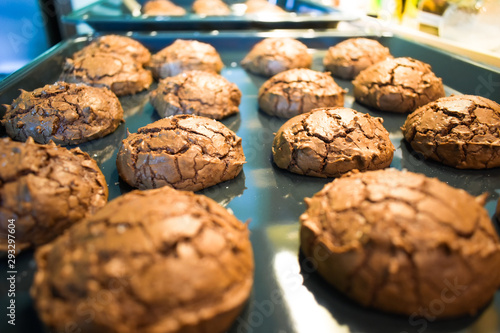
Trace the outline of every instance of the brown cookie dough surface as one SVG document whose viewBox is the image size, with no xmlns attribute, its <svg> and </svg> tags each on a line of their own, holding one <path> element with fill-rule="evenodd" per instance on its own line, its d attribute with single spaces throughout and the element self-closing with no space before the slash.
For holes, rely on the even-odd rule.
<svg viewBox="0 0 500 333">
<path fill-rule="evenodd" d="M 106 181 L 96 162 L 78 148 L 70 150 L 52 144 L 42 145 L 36 144 L 30 137 L 25 143 L 13 141 L 8 138 L 1 138 L 0 143 L 0 208 L 0 234 L 8 234 L 7 223 L 9 219 L 15 219 L 15 244 L 16 250 L 42 245 L 52 240 L 70 226 L 93 213 L 106 204 L 108 196 Z M 0 237 L 0 250 L 7 251 L 7 237 Z"/>
<path fill-rule="evenodd" d="M 186 10 L 182 7 L 181 7 L 170 1 L 166 0 L 149 0 L 144 3 L 142 10 L 143 14 L 154 16 L 182 16 L 186 14 Z"/>
<path fill-rule="evenodd" d="M 155 78 L 164 78 L 177 75 L 183 72 L 194 70 L 199 70 L 220 73 L 224 65 L 219 54 L 212 45 L 194 40 L 186 40 L 178 39 L 173 43 L 153 55 L 149 65 Z"/>
<path fill-rule="evenodd" d="M 231 10 L 225 2 L 221 0 L 195 0 L 192 6 L 193 12 L 200 15 L 213 16 L 222 16 L 231 14 Z"/>
<path fill-rule="evenodd" d="M 84 332 L 134 333 L 225 332 L 240 313 L 248 298 L 253 284 L 254 260 L 247 225 L 238 220 L 225 209 L 207 197 L 164 187 L 160 189 L 130 192 L 112 201 L 92 217 L 83 221 L 52 243 L 45 246 L 35 253 L 38 270 L 35 275 L 31 293 L 40 318 L 49 327 L 58 332 L 64 331 L 70 324 Z"/>
<path fill-rule="evenodd" d="M 245 2 L 246 8 L 245 13 L 248 14 L 271 15 L 287 13 L 284 9 L 276 5 L 265 0 L 248 0 Z"/>
<path fill-rule="evenodd" d="M 236 177 L 241 171 L 245 161 L 240 138 L 220 122 L 204 117 L 189 115 L 178 115 L 159 120 L 139 129 L 137 133 L 131 134 L 123 140 L 117 158 L 117 166 L 120 177 L 130 185 L 142 189 L 147 189 L 168 186 L 178 189 L 196 191 Z"/>
<path fill-rule="evenodd" d="M 275 37 L 271 38 L 267 38 L 257 43 L 244 58 L 241 62 L 241 66 L 245 69 L 253 73 L 264 76 L 269 77 L 284 71 L 295 68 L 310 68 L 312 64 L 312 54 L 309 53 L 306 45 L 296 39 Z"/>
<path fill-rule="evenodd" d="M 491 168 L 500 166 L 500 105 L 493 101 L 483 97 L 470 95 L 457 95 L 459 96 L 444 97 L 420 107 L 408 116 L 402 128 L 404 136 L 414 150 L 420 153 L 425 157 L 453 167 L 463 169 L 467 168 L 476 169 Z"/>
<path fill-rule="evenodd" d="M 345 90 L 338 86 L 330 74 L 316 71 L 304 68 L 288 70 L 277 74 L 268 80 L 260 87 L 258 95 L 258 101 L 260 109 L 270 115 L 288 118 L 294 117 L 299 114 L 308 112 L 315 108 L 332 106 L 344 106 L 344 100 Z"/>
<path fill-rule="evenodd" d="M 117 96 L 106 88 L 91 87 L 83 84 L 70 84 L 63 82 L 58 82 L 52 85 L 47 85 L 30 92 L 24 91 L 7 107 L 7 111 L 2 122 L 6 129 L 8 135 L 19 141 L 25 141 L 29 136 L 39 143 L 47 143 L 51 140 L 58 144 L 67 145 L 78 144 L 105 136 L 113 132 L 123 121 L 123 110 Z"/>
<path fill-rule="evenodd" d="M 127 36 L 113 35 L 104 35 L 92 40 L 90 44 L 74 54 L 74 58 L 94 53 L 113 53 L 117 55 L 123 55 L 130 56 L 138 62 L 144 64 L 150 61 L 151 55 L 150 51 L 139 42 Z"/>
<path fill-rule="evenodd" d="M 500 245 L 498 236 L 484 207 L 484 196 L 475 198 L 463 190 L 454 188 L 434 178 L 429 178 L 424 175 L 389 169 L 354 174 L 336 179 L 306 201 L 308 208 L 300 218 L 301 228 L 301 248 L 304 254 L 317 265 L 318 272 L 323 278 L 349 297 L 364 306 L 404 315 L 425 316 L 430 306 L 440 311 L 432 311 L 433 317 L 452 317 L 476 313 L 490 301 L 500 284 L 500 271 L 491 268 L 500 266 Z"/>
<path fill-rule="evenodd" d="M 338 107 L 340 108 L 320 108 L 293 118 L 287 121 L 278 131 L 275 136 L 272 149 L 274 161 L 278 167 L 300 174 L 319 177 L 336 177 L 355 169 L 362 171 L 386 168 L 390 165 L 393 157 L 394 147 L 389 138 L 389 134 L 382 124 L 382 118 L 375 118 L 348 108 Z"/>
<path fill-rule="evenodd" d="M 70 83 L 85 83 L 92 86 L 107 87 L 118 96 L 133 94 L 149 88 L 153 80 L 151 72 L 145 69 L 133 58 L 124 54 L 120 54 L 99 52 L 93 53 L 89 52 L 75 57 L 74 59 L 67 58 L 63 68 L 63 72 L 60 79 Z"/>
<path fill-rule="evenodd" d="M 241 98 L 241 92 L 235 84 L 230 82 L 220 75 L 212 72 L 194 71 L 189 71 L 172 77 L 168 77 L 160 81 L 157 89 L 151 92 L 150 97 L 150 101 L 160 116 L 165 117 L 181 114 L 191 114 L 208 117 L 214 119 L 221 119 L 238 112 Z"/>
<path fill-rule="evenodd" d="M 391 56 L 388 48 L 384 47 L 376 40 L 364 38 L 350 38 L 335 45 L 329 48 L 323 60 L 324 65 L 326 70 L 332 73 L 332 75 L 340 78 L 352 80 L 363 70 L 370 66 Z"/>
<path fill-rule="evenodd" d="M 360 72 L 353 82 L 355 99 L 361 103 L 383 111 L 387 111 L 399 113 L 408 113 L 413 111 L 419 107 L 446 95 L 443 88 L 442 79 L 435 76 L 431 69 L 430 65 L 411 58 L 401 57 L 403 58 L 390 58 L 375 64 Z"/>
</svg>

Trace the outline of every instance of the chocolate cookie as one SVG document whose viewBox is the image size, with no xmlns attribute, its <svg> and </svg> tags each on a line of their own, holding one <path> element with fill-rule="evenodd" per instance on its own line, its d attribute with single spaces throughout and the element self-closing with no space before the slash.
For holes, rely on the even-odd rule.
<svg viewBox="0 0 500 333">
<path fill-rule="evenodd" d="M 214 47 L 209 44 L 193 40 L 185 40 L 179 39 L 152 56 L 149 66 L 151 69 L 155 78 L 163 78 L 177 75 L 183 72 L 194 70 L 200 70 L 220 73 L 224 65 L 218 53 Z"/>
<path fill-rule="evenodd" d="M 2 123 L 6 128 L 7 134 L 16 140 L 25 141 L 29 136 L 39 143 L 46 143 L 53 141 L 58 144 L 67 145 L 78 144 L 105 136 L 115 131 L 123 121 L 123 110 L 117 96 L 106 88 L 91 87 L 83 84 L 70 84 L 63 82 L 58 82 L 52 85 L 46 85 L 31 92 L 22 90 L 20 96 L 8 107 Z"/>
<path fill-rule="evenodd" d="M 118 55 L 123 55 L 130 56 L 139 63 L 144 64 L 150 61 L 151 55 L 150 51 L 139 42 L 127 36 L 113 35 L 105 35 L 92 40 L 90 44 L 74 54 L 73 58 L 77 58 L 88 54 L 99 53 L 112 53 Z"/>
<path fill-rule="evenodd" d="M 362 171 L 380 169 L 388 167 L 393 159 L 394 147 L 390 140 L 388 131 L 383 127 L 381 118 L 375 118 L 348 108 L 339 107 L 337 108 L 319 108 L 308 113 L 297 116 L 287 121 L 278 131 L 275 136 L 272 149 L 274 161 L 278 167 L 300 174 L 319 177 L 336 177 L 355 169 Z"/>
<path fill-rule="evenodd" d="M 179 115 L 159 120 L 139 129 L 137 133 L 131 134 L 123 140 L 117 158 L 117 166 L 120 177 L 130 185 L 142 189 L 147 189 L 168 186 L 178 189 L 196 191 L 236 177 L 242 169 L 245 159 L 241 144 L 241 139 L 221 123 L 215 120 L 192 115 Z"/>
<path fill-rule="evenodd" d="M 391 56 L 388 48 L 381 45 L 378 41 L 365 38 L 352 38 L 343 41 L 329 48 L 323 60 L 324 65 L 326 70 L 331 72 L 334 76 L 346 79 L 352 80 L 363 70 L 370 66 Z"/>
<path fill-rule="evenodd" d="M 310 68 L 312 64 L 312 54 L 309 53 L 306 45 L 296 39 L 288 38 L 267 38 L 257 43 L 244 58 L 241 62 L 241 66 L 245 69 L 253 73 L 264 76 L 270 77 L 284 71 L 295 68 Z"/>
<path fill-rule="evenodd" d="M 258 95 L 258 101 L 260 109 L 270 115 L 279 117 L 290 118 L 302 113 L 308 112 L 315 108 L 332 106 L 343 106 L 346 91 L 339 87 L 329 73 L 325 73 L 303 68 L 288 70 L 277 74 L 268 80 L 260 87 Z"/>
<path fill-rule="evenodd" d="M 220 0 L 195 0 L 192 6 L 193 12 L 200 15 L 211 16 L 219 16 L 230 15 L 231 11 L 228 5 L 224 1 Z"/>
<path fill-rule="evenodd" d="M 493 101 L 483 97 L 468 95 L 462 95 L 441 98 L 419 108 L 408 116 L 402 128 L 404 136 L 414 150 L 420 153 L 425 157 L 453 167 L 463 169 L 467 168 L 476 169 L 491 168 L 500 166 L 500 105 Z"/>
<path fill-rule="evenodd" d="M 241 98 L 241 92 L 235 84 L 230 82 L 220 75 L 212 72 L 194 71 L 189 71 L 172 77 L 168 77 L 160 81 L 157 89 L 151 92 L 149 100 L 161 117 L 166 117 L 179 114 L 191 114 L 208 117 L 214 119 L 221 119 L 238 112 Z"/>
<path fill-rule="evenodd" d="M 443 88 L 442 79 L 435 76 L 431 69 L 431 66 L 415 59 L 402 57 L 404 58 L 390 58 L 375 64 L 360 72 L 353 82 L 355 99 L 359 102 L 383 111 L 387 111 L 401 113 L 408 113 L 413 111 L 419 107 L 446 95 Z"/>
<path fill-rule="evenodd" d="M 112 333 L 203 332 L 221 333 L 226 331 L 242 310 L 251 291 L 253 283 L 254 262 L 248 227 L 225 209 L 207 197 L 167 188 L 145 191 L 134 191 L 123 195 L 112 201 L 93 216 L 72 227 L 62 236 L 35 252 L 37 269 L 31 291 L 35 306 L 42 321 L 55 331 L 62 332 L 70 325 L 84 332 L 108 332 Z"/>
<path fill-rule="evenodd" d="M 262 14 L 266 15 L 282 14 L 287 12 L 282 8 L 276 5 L 265 0 L 248 0 L 245 2 L 246 8 L 245 13 L 248 14 L 257 14 L 261 15 Z"/>
<path fill-rule="evenodd" d="M 141 64 L 126 54 L 121 54 L 98 52 L 94 53 L 90 52 L 75 56 L 74 59 L 67 58 L 63 68 L 63 72 L 60 79 L 70 83 L 85 83 L 92 86 L 107 87 L 118 96 L 133 94 L 149 88 L 153 80 L 151 72 L 143 68 Z"/>
<path fill-rule="evenodd" d="M 97 166 L 96 162 L 78 148 L 70 150 L 52 144 L 42 145 L 36 144 L 31 137 L 25 143 L 12 141 L 8 138 L 1 138 L 0 143 L 0 214 L 0 234 L 8 235 L 8 219 L 15 219 L 15 251 L 47 243 L 60 234 L 71 225 L 92 214 L 107 203 L 108 191 L 105 178 Z M 0 237 L 0 251 L 8 251 L 7 237 Z"/>
<path fill-rule="evenodd" d="M 362 305 L 398 314 L 426 317 L 431 309 L 433 318 L 452 317 L 475 313 L 487 304 L 492 298 L 500 284 L 500 271 L 491 268 L 500 266 L 500 241 L 484 206 L 485 196 L 475 198 L 463 190 L 454 188 L 441 181 L 418 174 L 389 169 L 354 174 L 336 179 L 306 201 L 308 208 L 300 218 L 301 227 L 300 234 L 302 251 L 314 264 L 321 276 L 343 293 Z"/>
<path fill-rule="evenodd" d="M 154 16 L 182 16 L 186 14 L 186 10 L 184 8 L 177 5 L 170 1 L 166 0 L 149 0 L 144 3 L 141 10 L 143 14 Z"/>
</svg>

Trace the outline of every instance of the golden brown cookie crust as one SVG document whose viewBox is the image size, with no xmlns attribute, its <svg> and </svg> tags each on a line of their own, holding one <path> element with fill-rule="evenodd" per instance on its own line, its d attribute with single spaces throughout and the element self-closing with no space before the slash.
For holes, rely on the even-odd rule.
<svg viewBox="0 0 500 333">
<path fill-rule="evenodd" d="M 497 234 L 484 207 L 484 197 L 474 198 L 463 190 L 454 188 L 434 178 L 429 178 L 424 175 L 390 169 L 351 174 L 335 179 L 307 201 L 308 208 L 301 218 L 301 248 L 304 254 L 317 264 L 319 274 L 343 293 L 362 305 L 404 315 L 424 316 L 423 311 L 439 299 L 440 311 L 432 314 L 440 318 L 474 314 L 490 301 L 500 284 L 500 272 L 491 268 L 500 265 L 500 242 Z"/>
<path fill-rule="evenodd" d="M 354 96 L 357 101 L 361 103 L 383 111 L 387 111 L 399 113 L 408 113 L 413 111 L 419 107 L 437 99 L 445 96 L 444 87 L 441 78 L 436 77 L 432 70 L 431 66 L 418 60 L 406 57 L 399 58 L 390 58 L 375 64 L 360 72 L 353 82 L 354 92 Z"/>
<path fill-rule="evenodd" d="M 312 54 L 309 53 L 306 45 L 296 39 L 281 37 L 275 37 L 271 38 L 267 38 L 254 45 L 250 51 L 241 62 L 241 66 L 245 69 L 255 74 L 261 75 L 266 77 L 270 77 L 284 71 L 295 68 L 310 68 L 312 64 Z"/>
<path fill-rule="evenodd" d="M 470 95 L 457 95 L 459 96 L 444 97 L 421 107 L 409 115 L 402 128 L 405 138 L 410 144 L 414 150 L 420 153 L 425 157 L 453 167 L 464 169 L 468 168 L 475 169 L 491 168 L 500 166 L 500 105 L 493 101 L 483 97 Z"/>
<path fill-rule="evenodd" d="M 193 12 L 199 15 L 212 16 L 222 16 L 231 14 L 231 10 L 225 2 L 221 0 L 195 0 L 192 6 Z"/>
<path fill-rule="evenodd" d="M 189 71 L 172 77 L 168 77 L 160 81 L 157 88 L 150 95 L 150 101 L 160 116 L 165 117 L 181 114 L 190 114 L 197 115 L 219 120 L 239 112 L 239 107 L 241 99 L 241 92 L 237 86 L 218 74 L 210 72 L 196 71 Z"/>
<path fill-rule="evenodd" d="M 300 174 L 318 177 L 336 177 L 355 169 L 362 171 L 380 169 L 388 167 L 392 161 L 394 149 L 389 137 L 387 130 L 383 127 L 381 118 L 375 118 L 348 108 L 338 107 L 340 108 L 319 108 L 308 113 L 297 116 L 287 121 L 278 131 L 275 136 L 272 149 L 274 161 L 278 167 Z"/>
<path fill-rule="evenodd" d="M 182 7 L 179 6 L 168 0 L 149 0 L 144 3 L 142 10 L 143 14 L 154 16 L 182 16 L 187 14 L 186 10 Z"/>
<path fill-rule="evenodd" d="M 117 96 L 106 88 L 94 87 L 81 84 L 70 84 L 63 82 L 58 82 L 52 85 L 47 85 L 30 92 L 22 90 L 20 96 L 14 100 L 7 110 L 2 123 L 6 128 L 7 134 L 14 139 L 20 141 L 24 141 L 31 136 L 36 142 L 45 144 L 51 141 L 63 145 L 71 145 L 78 144 L 103 137 L 115 131 L 123 121 L 123 110 Z"/>
<path fill-rule="evenodd" d="M 160 79 L 180 74 L 180 73 L 192 70 L 199 70 L 220 73 L 224 65 L 219 54 L 212 45 L 194 40 L 186 40 L 178 39 L 168 46 L 158 52 L 152 56 L 151 61 L 148 66 L 152 71 L 155 78 Z"/>
<path fill-rule="evenodd" d="M 286 118 L 291 118 L 297 115 L 308 112 L 315 108 L 340 106 L 344 106 L 344 96 L 346 91 L 339 86 L 329 74 L 304 68 L 297 68 L 288 70 L 277 74 L 268 80 L 260 87 L 258 95 L 258 101 L 260 109 L 270 115 Z"/>
<path fill-rule="evenodd" d="M 36 144 L 31 137 L 24 143 L 12 141 L 8 138 L 1 138 L 0 143 L 0 165 L 5 166 L 0 168 L 0 220 L 0 233 L 7 234 L 7 220 L 15 219 L 16 250 L 42 245 L 50 241 L 60 234 L 67 228 L 92 214 L 107 203 L 108 191 L 106 181 L 96 162 L 78 148 L 70 150 L 53 144 L 43 145 Z M 7 237 L 0 237 L 0 250 L 7 251 Z"/>
<path fill-rule="evenodd" d="M 124 54 L 118 54 L 101 52 L 99 53 L 89 53 L 83 54 L 72 59 L 66 59 L 60 80 L 71 83 L 84 83 L 92 86 L 101 87 L 107 87 L 118 96 L 133 94 L 148 89 L 153 81 L 152 75 L 150 71 L 143 68 L 143 66 L 133 58 Z"/>
<path fill-rule="evenodd" d="M 117 158 L 117 165 L 119 176 L 130 185 L 142 189 L 147 189 L 168 186 L 178 189 L 196 191 L 236 177 L 242 170 L 245 160 L 240 138 L 220 122 L 204 117 L 189 115 L 178 115 L 159 120 L 139 129 L 137 133 L 131 134 L 123 140 Z"/>
<path fill-rule="evenodd" d="M 165 187 L 160 189 L 130 192 L 112 201 L 92 217 L 77 225 L 55 241 L 35 253 L 38 269 L 35 275 L 31 293 L 40 317 L 47 326 L 59 332 L 71 324 L 87 332 L 145 333 L 168 332 L 224 332 L 238 316 L 250 294 L 253 282 L 254 261 L 247 225 L 238 220 L 225 209 L 207 197 Z"/>
<path fill-rule="evenodd" d="M 151 55 L 150 51 L 139 42 L 127 36 L 113 35 L 104 35 L 92 40 L 90 44 L 86 46 L 74 54 L 73 58 L 78 58 L 78 57 L 93 53 L 113 53 L 119 55 L 123 55 L 130 56 L 139 63 L 144 64 L 150 61 Z"/>
<path fill-rule="evenodd" d="M 384 47 L 376 40 L 365 38 L 350 38 L 333 46 L 328 49 L 323 62 L 326 70 L 332 73 L 332 75 L 344 79 L 352 80 L 363 70 L 370 66 L 391 56 L 388 48 Z"/>
</svg>

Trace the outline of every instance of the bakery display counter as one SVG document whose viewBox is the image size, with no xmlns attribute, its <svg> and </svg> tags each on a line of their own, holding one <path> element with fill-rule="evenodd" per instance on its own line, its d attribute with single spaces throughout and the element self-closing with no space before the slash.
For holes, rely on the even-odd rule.
<svg viewBox="0 0 500 333">
<path fill-rule="evenodd" d="M 311 196 L 333 179 L 301 176 L 279 168 L 273 163 L 271 149 L 274 135 L 287 119 L 270 116 L 259 110 L 257 98 L 259 88 L 267 79 L 250 73 L 241 68 L 240 62 L 255 44 L 266 37 L 285 36 L 296 38 L 305 44 L 313 57 L 312 70 L 324 71 L 323 60 L 329 47 L 351 37 L 366 35 L 332 30 L 313 32 L 307 29 L 269 32 L 247 31 L 223 31 L 216 34 L 199 32 L 127 33 L 154 53 L 171 44 L 177 39 L 194 39 L 213 45 L 220 55 L 224 64 L 221 75 L 238 86 L 242 93 L 240 112 L 223 119 L 222 123 L 241 137 L 246 160 L 243 170 L 236 178 L 197 192 L 206 195 L 232 211 L 239 220 L 249 222 L 255 261 L 255 281 L 249 301 L 229 332 L 318 332 L 495 332 L 500 330 L 500 291 L 490 303 L 476 315 L 437 321 L 435 315 L 446 303 L 440 300 L 430 303 L 424 318 L 393 315 L 362 307 L 341 294 L 328 284 L 315 272 L 315 268 L 299 251 L 299 216 L 307 209 L 303 199 Z M 377 111 L 354 101 L 352 81 L 334 78 L 338 85 L 346 90 L 344 106 L 384 119 L 383 125 L 390 132 L 390 139 L 396 149 L 390 167 L 404 169 L 437 178 L 456 188 L 461 188 L 475 196 L 490 193 L 485 206 L 496 227 L 499 222 L 493 217 L 500 192 L 500 169 L 460 170 L 425 160 L 404 141 L 401 129 L 407 115 Z M 500 70 L 479 64 L 447 52 L 390 34 L 366 36 L 376 39 L 396 57 L 408 56 L 430 64 L 435 74 L 443 80 L 446 95 L 459 94 L 475 94 L 500 102 Z M 116 158 L 121 141 L 128 134 L 160 118 L 149 101 L 149 94 L 157 85 L 153 84 L 147 91 L 119 98 L 124 110 L 125 122 L 113 133 L 103 138 L 77 145 L 96 160 L 106 179 L 110 200 L 134 190 L 118 177 Z M 10 104 L 19 94 L 19 89 L 32 90 L 59 79 L 65 59 L 88 44 L 96 35 L 74 37 L 60 43 L 24 67 L 0 82 L 0 104 Z M 16 256 L 17 279 L 16 284 L 16 326 L 9 325 L 5 317 L 0 323 L 0 332 L 47 332 L 36 313 L 29 292 L 36 267 L 32 251 L 25 251 Z M 9 300 L 7 294 L 9 280 L 3 279 L 0 283 L 0 306 L 5 313 Z M 0 261 L 0 271 L 8 272 L 7 259 L 4 255 Z M 107 301 L 103 299 L 88 300 L 97 307 L 105 307 Z M 1 127 L 0 136 L 6 136 L 5 129 Z M 0 117 L 6 112 L 2 107 Z M 487 267 L 494 271 L 498 267 Z"/>
</svg>

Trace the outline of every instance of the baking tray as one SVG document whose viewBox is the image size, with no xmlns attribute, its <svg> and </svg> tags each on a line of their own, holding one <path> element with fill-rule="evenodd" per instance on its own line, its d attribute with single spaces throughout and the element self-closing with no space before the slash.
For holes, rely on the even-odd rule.
<svg viewBox="0 0 500 333">
<path fill-rule="evenodd" d="M 227 32 L 216 35 L 187 32 L 131 35 L 155 53 L 178 38 L 195 39 L 212 44 L 220 53 L 225 65 L 221 75 L 238 85 L 243 94 L 239 113 L 221 121 L 241 137 L 247 161 L 242 172 L 237 178 L 198 192 L 207 195 L 233 211 L 241 221 L 250 220 L 251 238 L 255 256 L 255 283 L 248 304 L 229 332 L 234 333 L 276 333 L 385 332 L 500 332 L 500 291 L 496 294 L 493 302 L 476 316 L 437 321 L 412 319 L 408 317 L 392 315 L 359 306 L 342 295 L 322 280 L 299 254 L 298 221 L 300 214 L 306 209 L 303 199 L 311 196 L 332 179 L 321 179 L 297 175 L 278 168 L 272 163 L 271 150 L 273 135 L 286 120 L 269 116 L 258 110 L 257 97 L 258 89 L 265 79 L 244 71 L 238 64 L 254 44 L 265 37 L 278 36 L 276 32 L 272 33 Z M 459 170 L 421 159 L 419 155 L 412 152 L 402 140 L 401 126 L 407 116 L 374 111 L 356 103 L 352 96 L 352 84 L 348 81 L 336 79 L 339 85 L 349 90 L 345 99 L 345 106 L 383 118 L 396 149 L 392 167 L 423 173 L 464 189 L 476 196 L 486 191 L 491 194 L 486 207 L 492 217 L 500 190 L 500 168 L 485 170 Z M 431 64 L 437 75 L 443 78 L 447 93 L 476 93 L 500 101 L 500 72 L 472 63 L 451 55 L 393 36 L 373 37 L 389 47 L 394 56 L 411 56 Z M 131 132 L 159 118 L 147 99 L 148 91 L 139 94 L 120 98 L 125 110 L 126 121 L 111 135 L 79 146 L 97 160 L 107 180 L 111 200 L 132 189 L 120 180 L 114 164 L 119 145 L 127 129 Z M 95 36 L 80 36 L 62 42 L 0 83 L 0 104 L 10 103 L 19 93 L 19 89 L 31 90 L 58 79 L 64 59 L 87 44 Z M 16 259 L 17 276 L 16 293 L 16 326 L 8 325 L 5 313 L 7 304 L 6 258 L 0 258 L 0 270 L 3 277 L 0 285 L 0 332 L 45 332 L 32 305 L 29 293 L 35 267 L 32 251 L 20 253 Z M 322 60 L 328 47 L 354 35 L 331 31 L 312 33 L 308 31 L 287 31 L 279 34 L 297 38 L 307 44 L 314 56 L 313 69 L 323 70 Z M 2 127 L 0 136 L 6 136 Z"/>
<path fill-rule="evenodd" d="M 265 15 L 257 14 L 244 14 L 245 7 L 244 0 L 225 0 L 231 9 L 231 15 L 223 16 L 201 16 L 193 13 L 191 7 L 194 0 L 174 1 L 178 5 L 186 9 L 187 14 L 182 16 L 152 16 L 137 14 L 132 6 L 125 6 L 122 1 L 110 0 L 101 0 L 62 17 L 62 22 L 75 24 L 86 23 L 97 31 L 146 31 L 179 30 L 217 30 L 240 29 L 329 29 L 336 28 L 339 21 L 352 21 L 359 18 L 359 14 L 348 12 L 344 12 L 311 3 L 307 0 L 280 0 L 274 3 L 287 11 L 286 13 Z M 139 5 L 146 1 L 138 1 Z"/>
</svg>

